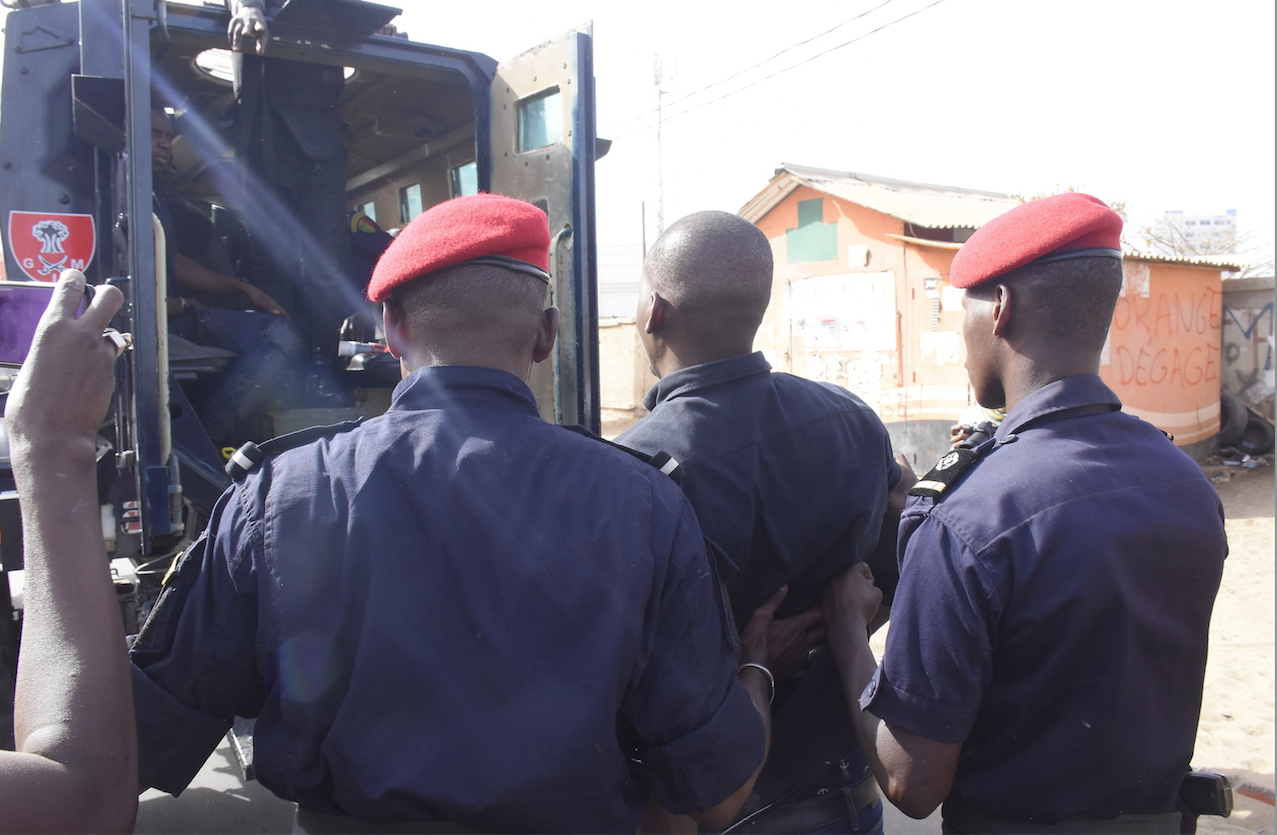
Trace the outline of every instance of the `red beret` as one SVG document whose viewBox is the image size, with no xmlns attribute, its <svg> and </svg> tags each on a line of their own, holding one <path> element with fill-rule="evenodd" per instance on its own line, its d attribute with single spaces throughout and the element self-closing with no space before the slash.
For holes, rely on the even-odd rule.
<svg viewBox="0 0 1277 835">
<path fill-rule="evenodd" d="M 478 194 L 456 198 L 434 206 L 409 223 L 379 259 L 368 287 L 368 298 L 374 302 L 384 301 L 394 288 L 434 271 L 479 258 L 491 258 L 490 264 L 504 258 L 512 268 L 530 272 L 547 281 L 549 236 L 547 215 L 535 206 L 523 201 L 497 194 Z"/>
<path fill-rule="evenodd" d="M 964 289 L 976 286 L 1033 262 L 1089 256 L 1121 257 L 1120 239 L 1123 223 L 1122 218 L 1099 199 L 1086 194 L 1071 192 L 1026 202 L 982 226 L 957 252 L 952 263 L 949 279 L 952 287 Z"/>
</svg>

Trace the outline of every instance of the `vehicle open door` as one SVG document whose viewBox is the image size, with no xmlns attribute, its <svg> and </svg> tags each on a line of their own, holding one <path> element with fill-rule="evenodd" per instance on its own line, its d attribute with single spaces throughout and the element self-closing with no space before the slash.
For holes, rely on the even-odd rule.
<svg viewBox="0 0 1277 835">
<path fill-rule="evenodd" d="M 491 86 L 491 191 L 533 202 L 548 213 L 550 236 L 551 303 L 561 310 L 561 325 L 554 355 L 534 371 L 532 386 L 545 419 L 564 424 L 581 424 L 598 433 L 600 428 L 594 199 L 595 127 L 591 28 L 588 24 L 499 65 Z"/>
</svg>

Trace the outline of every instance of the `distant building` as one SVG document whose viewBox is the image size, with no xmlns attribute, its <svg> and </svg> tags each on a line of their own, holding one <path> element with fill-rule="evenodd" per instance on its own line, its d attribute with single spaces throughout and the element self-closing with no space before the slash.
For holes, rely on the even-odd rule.
<svg viewBox="0 0 1277 835">
<path fill-rule="evenodd" d="M 1167 255 L 1218 255 L 1235 253 L 1237 246 L 1236 210 L 1229 210 L 1224 215 L 1188 215 L 1179 210 L 1166 211 L 1154 227 L 1149 248 Z"/>
<path fill-rule="evenodd" d="M 843 385 L 864 398 L 886 423 L 895 447 L 909 454 L 918 472 L 929 468 L 947 447 L 949 426 L 973 401 L 964 366 L 962 293 L 947 281 L 953 256 L 974 230 L 1020 202 L 1006 194 L 926 184 L 786 164 L 738 214 L 757 225 L 771 241 L 776 264 L 772 300 L 755 343 L 777 370 Z M 1126 254 L 1125 281 L 1099 371 L 1130 411 L 1174 435 L 1176 444 L 1198 458 L 1208 454 L 1219 428 L 1222 310 L 1221 271 L 1239 269 L 1217 258 Z M 1195 222 L 1196 234 L 1208 228 Z"/>
</svg>

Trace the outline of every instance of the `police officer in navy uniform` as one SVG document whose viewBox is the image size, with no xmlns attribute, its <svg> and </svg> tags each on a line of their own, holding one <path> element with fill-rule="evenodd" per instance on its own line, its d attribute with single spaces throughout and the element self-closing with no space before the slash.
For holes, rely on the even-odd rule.
<svg viewBox="0 0 1277 835">
<path fill-rule="evenodd" d="M 394 821 L 421 821 L 421 831 L 633 832 L 647 804 L 719 827 L 729 822 L 751 789 L 767 745 L 772 655 L 787 649 L 768 640 L 775 595 L 736 637 L 719 579 L 728 565 L 704 539 L 688 500 L 661 470 L 599 440 L 542 421 L 526 380 L 552 350 L 559 312 L 545 308 L 549 236 L 545 213 L 522 201 L 483 193 L 437 205 L 408 226 L 378 263 L 368 297 L 383 304 L 388 345 L 406 374 L 385 416 L 238 453 L 236 481 L 215 506 L 208 528 L 175 566 L 132 651 L 141 783 L 175 793 L 184 789 L 236 716 L 256 717 L 255 770 L 261 784 L 297 803 L 303 831 L 382 831 Z"/>
<path fill-rule="evenodd" d="M 913 474 L 903 481 L 884 424 L 862 400 L 841 387 L 775 372 L 752 344 L 771 297 L 773 260 L 767 237 L 751 223 L 727 212 L 705 211 L 681 219 L 659 237 L 645 259 L 637 318 L 639 333 L 659 381 L 644 397 L 650 413 L 616 441 L 649 453 L 664 451 L 678 460 L 685 474 L 683 486 L 705 531 L 739 567 L 727 586 L 736 616 L 742 620 L 780 585 L 790 587 L 783 609 L 798 628 L 807 609 L 806 629 L 822 629 L 817 607 L 822 586 L 830 577 L 873 553 L 882 528 L 887 545 L 880 575 L 893 568 L 896 525 Z M 773 743 L 766 767 L 742 813 L 741 832 L 873 832 L 881 829 L 882 804 L 875 780 L 856 742 L 833 660 L 816 651 L 807 667 L 794 670 L 794 680 L 782 683 L 773 706 Z M 891 519 L 883 525 L 891 488 L 902 487 Z"/>
<path fill-rule="evenodd" d="M 949 281 L 964 293 L 966 365 L 977 402 L 1009 412 L 994 434 L 974 448 L 952 450 L 914 487 L 900 526 L 900 575 L 883 662 L 876 667 L 864 633 L 879 596 L 863 567 L 842 575 L 825 596 L 827 627 L 862 743 L 889 797 L 909 815 L 923 818 L 942 802 L 946 832 L 1178 832 L 1177 796 L 1192 755 L 1201 701 L 1210 617 L 1227 549 L 1220 501 L 1198 466 L 1158 429 L 1129 414 L 1096 373 L 1122 279 L 1119 216 L 1093 196 L 1071 193 L 1025 203 L 979 229 L 955 256 Z"/>
</svg>

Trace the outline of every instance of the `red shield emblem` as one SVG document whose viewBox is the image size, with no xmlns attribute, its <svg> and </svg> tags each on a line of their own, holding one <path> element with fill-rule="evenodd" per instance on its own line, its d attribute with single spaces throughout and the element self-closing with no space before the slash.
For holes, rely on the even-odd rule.
<svg viewBox="0 0 1277 835">
<path fill-rule="evenodd" d="M 87 214 L 11 211 L 8 224 L 8 242 L 15 261 L 29 279 L 40 281 L 56 281 L 63 269 L 86 269 L 95 254 L 96 238 L 94 218 Z"/>
</svg>

